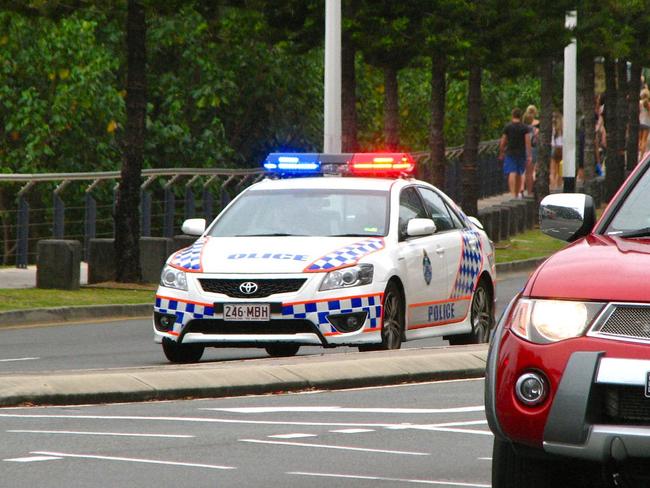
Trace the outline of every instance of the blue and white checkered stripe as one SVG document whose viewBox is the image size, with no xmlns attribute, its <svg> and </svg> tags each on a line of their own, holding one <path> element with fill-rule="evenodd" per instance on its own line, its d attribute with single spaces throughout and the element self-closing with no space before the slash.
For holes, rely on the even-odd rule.
<svg viewBox="0 0 650 488">
<path fill-rule="evenodd" d="M 326 271 L 342 267 L 356 264 L 362 257 L 373 252 L 383 249 L 385 246 L 383 238 L 375 238 L 366 239 L 355 243 L 332 252 L 318 259 L 304 269 L 307 272 Z"/>
<path fill-rule="evenodd" d="M 375 295 L 364 297 L 355 297 L 323 301 L 284 305 L 282 311 L 283 317 L 294 319 L 306 319 L 318 324 L 319 327 L 323 333 L 337 332 L 336 330 L 329 322 L 327 318 L 330 313 L 340 314 L 347 313 L 352 313 L 366 311 L 368 315 L 370 329 L 377 329 L 381 326 L 380 322 L 382 310 L 381 299 L 381 295 Z"/>
<path fill-rule="evenodd" d="M 215 315 L 213 306 L 190 303 L 178 300 L 175 300 L 157 296 L 155 300 L 155 311 L 166 314 L 174 314 L 176 318 L 175 324 L 185 325 L 190 319 L 214 318 Z"/>
<path fill-rule="evenodd" d="M 179 268 L 191 271 L 202 271 L 201 258 L 201 253 L 204 245 L 209 238 L 205 237 L 197 240 L 192 246 L 182 249 L 175 254 L 171 260 L 171 264 Z"/>
<path fill-rule="evenodd" d="M 482 243 L 478 232 L 474 230 L 466 230 L 462 232 L 462 248 L 461 259 L 459 268 L 454 287 L 452 290 L 451 298 L 458 298 L 471 295 L 474 291 L 479 274 L 482 268 Z"/>
</svg>

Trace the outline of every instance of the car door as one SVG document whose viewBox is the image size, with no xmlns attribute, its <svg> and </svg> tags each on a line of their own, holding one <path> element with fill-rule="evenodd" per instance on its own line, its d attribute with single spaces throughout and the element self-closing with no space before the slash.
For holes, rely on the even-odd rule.
<svg viewBox="0 0 650 488">
<path fill-rule="evenodd" d="M 433 320 L 433 314 L 437 313 L 435 307 L 429 310 L 430 305 L 441 301 L 448 296 L 448 274 L 444 252 L 440 237 L 437 233 L 428 236 L 408 237 L 406 233 L 408 222 L 414 218 L 429 218 L 422 199 L 414 185 L 402 189 L 399 200 L 399 259 L 403 264 L 404 274 L 403 278 L 406 298 L 406 308 L 407 330 L 424 327 Z"/>
</svg>

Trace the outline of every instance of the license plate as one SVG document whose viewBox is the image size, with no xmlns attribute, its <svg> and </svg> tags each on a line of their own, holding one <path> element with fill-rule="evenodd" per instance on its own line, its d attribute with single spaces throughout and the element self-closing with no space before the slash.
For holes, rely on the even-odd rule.
<svg viewBox="0 0 650 488">
<path fill-rule="evenodd" d="M 270 304 L 266 303 L 267 304 L 224 304 L 223 313 L 224 320 L 229 321 L 269 321 L 271 318 L 271 311 Z"/>
<path fill-rule="evenodd" d="M 645 392 L 645 396 L 648 398 L 650 398 L 650 372 L 648 372 L 646 373 Z"/>
</svg>

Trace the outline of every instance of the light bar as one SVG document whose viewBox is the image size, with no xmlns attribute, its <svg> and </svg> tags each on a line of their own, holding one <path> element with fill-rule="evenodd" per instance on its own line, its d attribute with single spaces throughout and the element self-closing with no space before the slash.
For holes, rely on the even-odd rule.
<svg viewBox="0 0 650 488">
<path fill-rule="evenodd" d="M 319 175 L 326 174 L 340 175 L 375 176 L 379 177 L 386 176 L 396 177 L 404 174 L 409 175 L 413 173 L 415 168 L 415 161 L 409 153 L 357 153 L 335 154 L 303 153 L 272 153 L 267 156 L 263 166 L 267 172 L 282 176 Z"/>
<path fill-rule="evenodd" d="M 267 157 L 264 163 L 264 168 L 270 172 L 282 174 L 320 174 L 320 165 L 319 154 L 315 153 L 270 153 Z"/>
<path fill-rule="evenodd" d="M 415 168 L 415 163 L 411 155 L 407 153 L 355 153 L 352 158 L 349 164 L 349 169 L 351 173 L 358 174 L 371 174 L 377 176 L 403 174 L 401 173 L 412 174 Z"/>
</svg>

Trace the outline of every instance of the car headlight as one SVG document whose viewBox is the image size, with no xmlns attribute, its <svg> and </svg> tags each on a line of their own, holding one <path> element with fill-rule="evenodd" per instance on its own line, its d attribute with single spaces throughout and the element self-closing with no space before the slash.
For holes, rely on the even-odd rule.
<svg viewBox="0 0 650 488">
<path fill-rule="evenodd" d="M 512 314 L 511 329 L 516 335 L 535 343 L 542 344 L 551 343 L 583 335 L 598 313 L 604 307 L 605 303 L 556 300 L 519 299 Z"/>
<path fill-rule="evenodd" d="M 161 279 L 160 284 L 166 287 L 173 288 L 181 290 L 187 290 L 187 284 L 186 273 L 180 270 L 168 265 L 163 268 L 161 275 Z"/>
<path fill-rule="evenodd" d="M 320 291 L 321 291 L 365 285 L 371 283 L 373 278 L 373 265 L 369 264 L 361 264 L 328 272 L 323 281 L 320 287 Z"/>
</svg>

